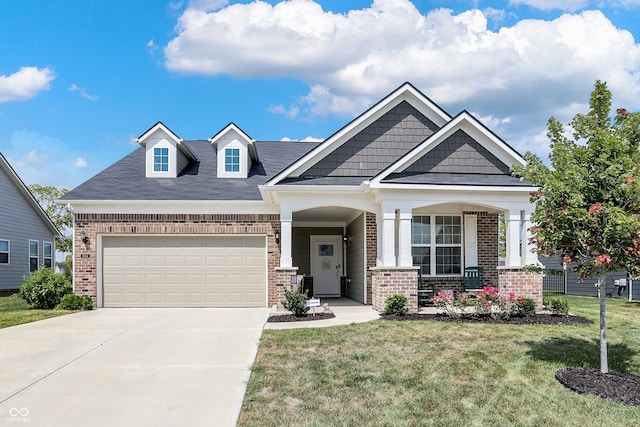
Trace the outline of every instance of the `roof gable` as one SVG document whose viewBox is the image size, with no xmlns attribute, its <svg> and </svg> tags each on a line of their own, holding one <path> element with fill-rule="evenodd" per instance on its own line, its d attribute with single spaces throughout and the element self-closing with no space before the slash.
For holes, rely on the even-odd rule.
<svg viewBox="0 0 640 427">
<path fill-rule="evenodd" d="M 158 132 L 162 132 L 167 137 L 172 140 L 178 149 L 188 158 L 192 161 L 197 161 L 198 158 L 188 145 L 170 129 L 160 121 L 159 121 L 137 138 L 136 140 L 140 145 L 145 146 L 147 141 L 157 136 Z"/>
<path fill-rule="evenodd" d="M 376 145 L 368 146 L 366 139 L 360 142 L 357 136 L 377 121 L 381 119 L 401 104 L 407 104 L 396 111 L 409 107 L 416 111 L 421 118 L 417 119 L 414 123 L 420 122 L 425 138 L 434 130 L 424 123 L 430 122 L 436 129 L 446 124 L 451 117 L 422 93 L 409 83 L 405 83 L 330 137 L 309 153 L 291 165 L 271 180 L 267 185 L 275 185 L 285 179 L 290 178 L 296 178 L 306 174 L 315 173 L 325 174 L 330 173 L 338 174 L 347 173 L 349 166 L 360 165 L 356 155 L 364 155 L 363 160 L 371 160 L 382 154 L 381 150 L 393 149 L 388 141 L 377 141 L 381 147 Z M 364 165 L 349 174 L 356 173 L 360 176 L 371 176 L 389 164 L 390 158 L 386 159 L 378 164 Z M 401 148 L 390 157 L 396 159 L 404 154 L 408 148 Z M 369 149 L 365 153 L 355 151 L 365 147 Z M 342 151 L 336 151 L 343 146 Z"/>
<path fill-rule="evenodd" d="M 439 127 L 406 101 L 402 101 L 378 119 L 331 152 L 317 163 L 304 172 L 300 176 L 354 176 L 369 177 L 374 176 L 389 165 L 397 160 L 437 130 Z"/>
<path fill-rule="evenodd" d="M 52 221 L 14 170 L 3 155 L 0 152 L 0 170 L 4 171 L 9 180 L 32 208 L 36 215 L 41 218 L 42 222 L 49 228 L 56 237 L 61 236 L 59 231 Z"/>
<path fill-rule="evenodd" d="M 373 186 L 388 178 L 397 178 L 401 175 L 406 178 L 413 175 L 442 173 L 440 174 L 498 175 L 511 176 L 510 169 L 515 164 L 524 165 L 525 161 L 520 155 L 501 139 L 466 111 L 463 111 L 416 148 L 371 180 Z"/>
<path fill-rule="evenodd" d="M 510 174 L 510 167 L 500 160 L 482 145 L 461 129 L 459 129 L 406 168 L 405 172 L 461 173 L 494 174 Z"/>
</svg>

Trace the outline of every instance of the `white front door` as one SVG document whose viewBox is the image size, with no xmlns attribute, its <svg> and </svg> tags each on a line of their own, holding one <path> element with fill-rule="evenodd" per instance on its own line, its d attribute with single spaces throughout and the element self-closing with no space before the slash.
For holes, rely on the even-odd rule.
<svg viewBox="0 0 640 427">
<path fill-rule="evenodd" d="M 343 270 L 342 253 L 342 236 L 337 235 L 335 236 L 310 236 L 311 248 L 311 273 L 313 277 L 313 288 L 315 296 L 336 297 L 340 297 L 340 279 Z"/>
</svg>

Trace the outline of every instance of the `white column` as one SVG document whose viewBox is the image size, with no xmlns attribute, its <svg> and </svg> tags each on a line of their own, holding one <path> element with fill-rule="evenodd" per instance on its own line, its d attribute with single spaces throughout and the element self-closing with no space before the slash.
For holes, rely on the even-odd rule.
<svg viewBox="0 0 640 427">
<path fill-rule="evenodd" d="M 383 213 L 382 234 L 382 265 L 385 267 L 391 267 L 396 265 L 395 248 L 395 211 Z"/>
<path fill-rule="evenodd" d="M 280 262 L 280 267 L 292 267 L 291 245 L 292 239 L 292 213 L 290 210 L 286 211 L 281 210 L 280 217 L 281 215 L 281 234 L 280 247 L 281 251 Z"/>
<path fill-rule="evenodd" d="M 506 266 L 510 266 L 514 267 L 521 266 L 522 259 L 520 251 L 520 244 L 521 240 L 520 235 L 521 216 L 519 212 L 510 211 L 505 214 L 505 218 L 507 227 L 506 246 Z"/>
<path fill-rule="evenodd" d="M 533 243 L 529 243 L 533 235 L 530 229 L 532 225 L 530 218 L 530 213 L 522 211 L 522 216 L 523 234 L 522 249 L 522 259 L 523 265 L 537 264 L 538 261 L 537 252 L 532 252 L 537 246 Z"/>
<path fill-rule="evenodd" d="M 377 251 L 376 266 L 380 268 L 383 264 L 382 259 L 383 258 L 382 251 L 382 228 L 383 224 L 382 215 L 379 211 L 376 214 L 376 222 L 377 244 Z"/>
<path fill-rule="evenodd" d="M 399 216 L 398 239 L 398 266 L 402 266 L 404 267 L 413 265 L 411 250 L 411 224 L 412 214 L 410 210 L 409 212 L 401 210 Z"/>
</svg>

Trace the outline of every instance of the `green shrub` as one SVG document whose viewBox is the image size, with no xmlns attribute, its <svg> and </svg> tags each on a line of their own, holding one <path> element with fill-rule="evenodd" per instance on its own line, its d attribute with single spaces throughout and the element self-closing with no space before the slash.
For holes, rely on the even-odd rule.
<svg viewBox="0 0 640 427">
<path fill-rule="evenodd" d="M 85 295 L 82 296 L 73 294 L 68 294 L 63 296 L 58 307 L 58 308 L 66 310 L 93 310 L 93 303 L 90 297 Z"/>
<path fill-rule="evenodd" d="M 518 300 L 515 304 L 515 312 L 517 316 L 522 317 L 531 317 L 536 315 L 536 304 L 534 300 L 530 298 L 525 298 Z"/>
<path fill-rule="evenodd" d="M 53 309 L 59 304 L 63 296 L 72 292 L 72 288 L 71 284 L 63 274 L 57 274 L 48 268 L 41 268 L 30 276 L 24 276 L 25 280 L 19 291 L 19 296 L 27 302 L 32 307 L 38 309 Z"/>
<path fill-rule="evenodd" d="M 285 299 L 283 302 L 283 307 L 287 310 L 291 311 L 296 317 L 301 317 L 305 316 L 310 308 L 306 306 L 307 294 L 308 290 L 302 291 L 302 286 L 300 285 L 296 291 L 290 291 L 285 288 Z"/>
<path fill-rule="evenodd" d="M 403 294 L 394 294 L 387 298 L 385 302 L 385 314 L 392 315 L 404 316 L 408 313 L 407 300 L 406 296 Z"/>
<path fill-rule="evenodd" d="M 569 306 L 568 302 L 565 297 L 557 296 L 549 298 L 548 303 L 548 307 L 554 315 L 567 316 L 569 312 Z"/>
</svg>

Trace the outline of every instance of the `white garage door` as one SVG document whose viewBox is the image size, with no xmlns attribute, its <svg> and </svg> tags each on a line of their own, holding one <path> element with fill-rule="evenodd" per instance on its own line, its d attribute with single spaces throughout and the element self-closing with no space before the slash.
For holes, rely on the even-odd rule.
<svg viewBox="0 0 640 427">
<path fill-rule="evenodd" d="M 102 253 L 103 297 L 104 307 L 266 307 L 266 257 L 265 238 L 258 236 L 125 236 L 106 236 L 102 238 L 103 249 Z"/>
</svg>

